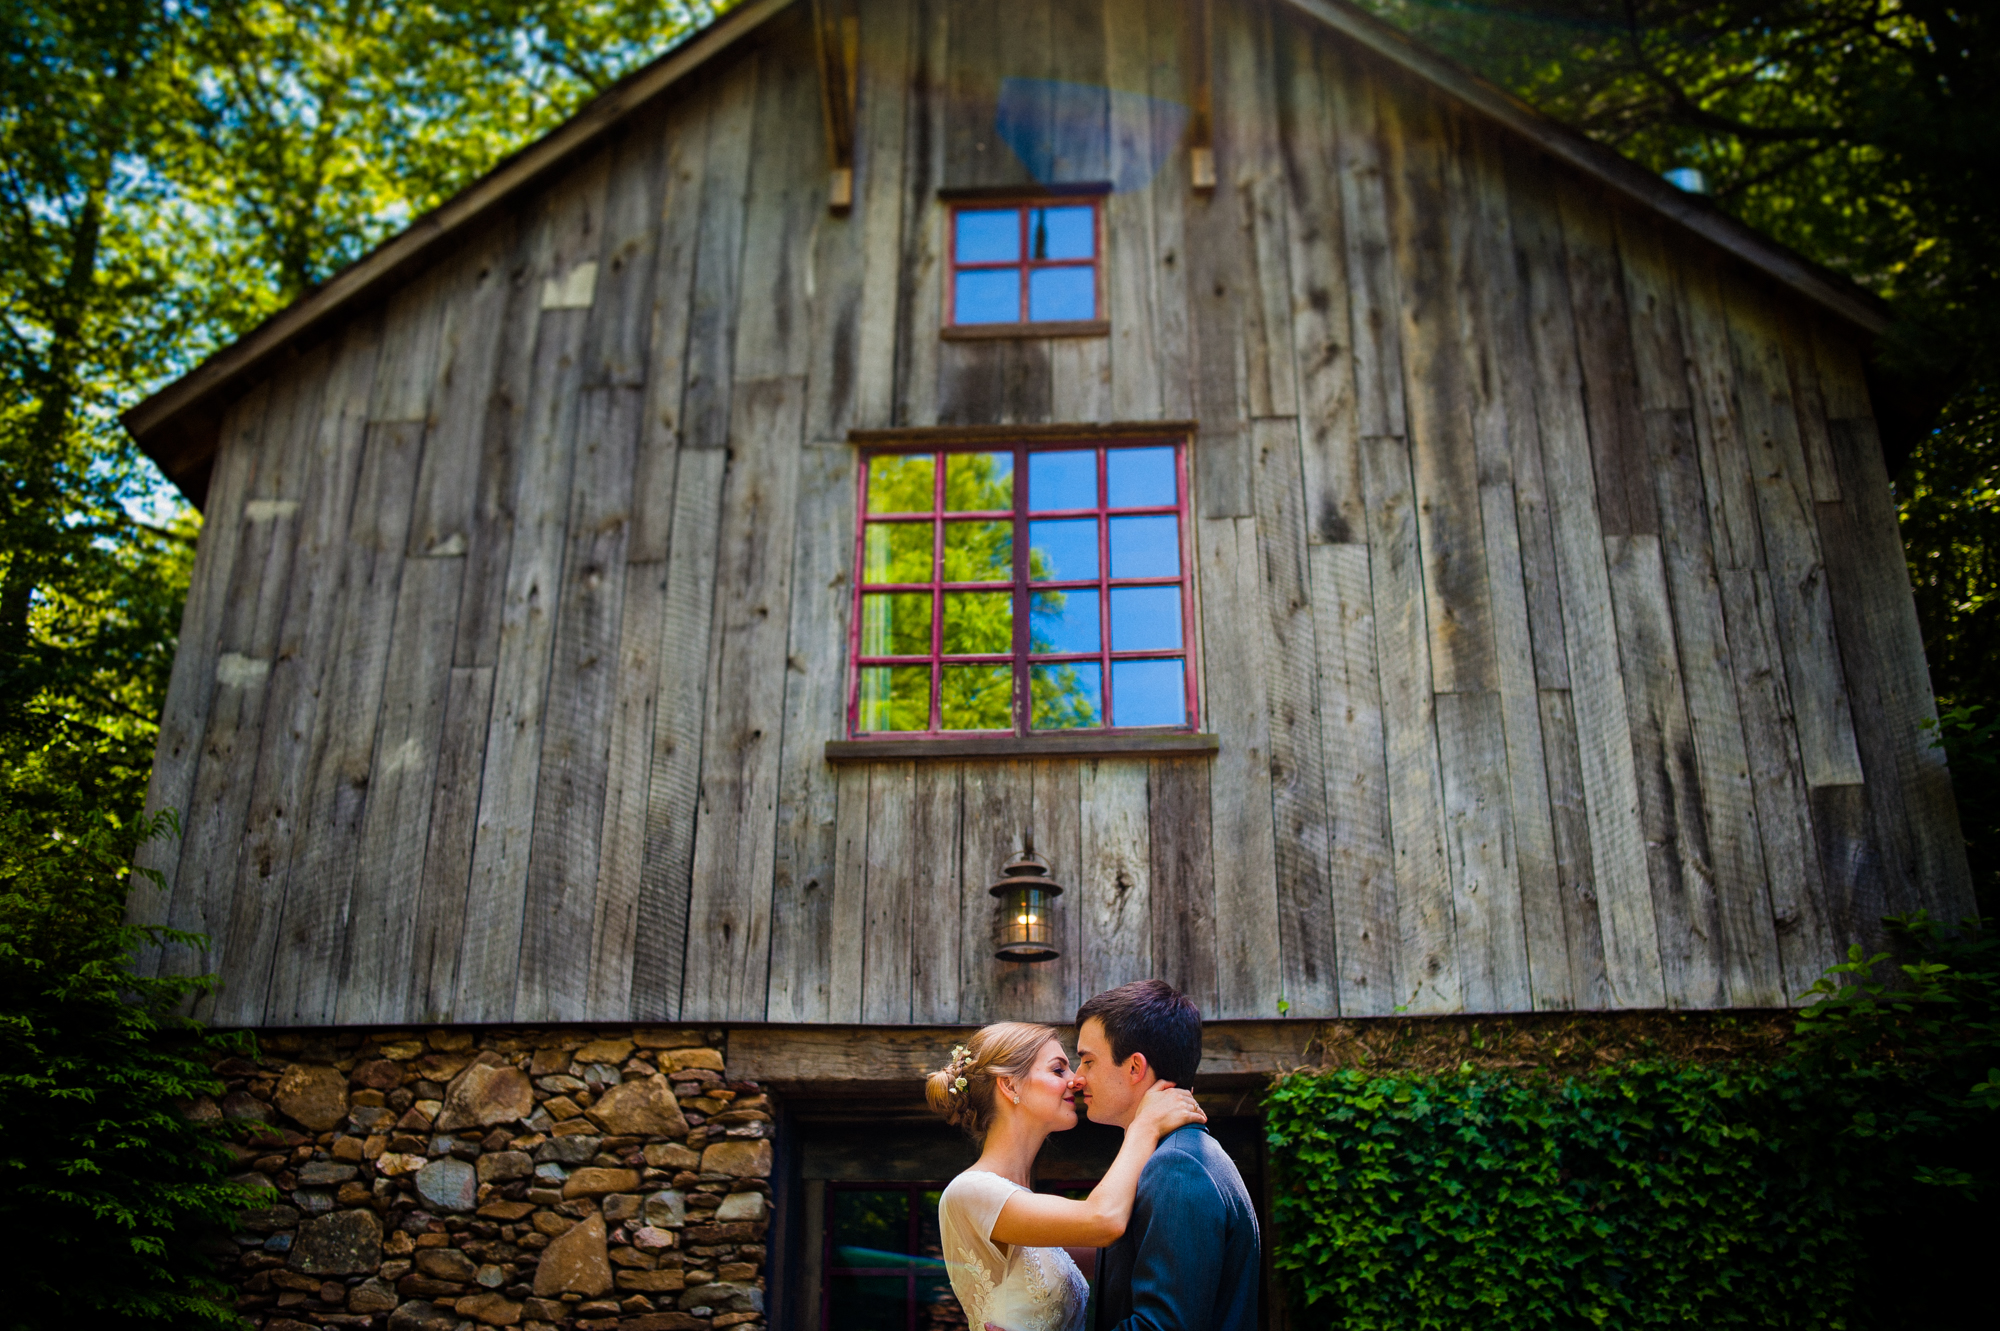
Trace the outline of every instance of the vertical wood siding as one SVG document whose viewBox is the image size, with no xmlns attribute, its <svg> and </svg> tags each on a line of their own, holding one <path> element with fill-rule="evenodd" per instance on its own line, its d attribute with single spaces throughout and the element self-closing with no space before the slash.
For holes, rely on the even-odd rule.
<svg viewBox="0 0 2000 1331">
<path fill-rule="evenodd" d="M 1933 707 L 1857 345 L 1788 296 L 1279 5 L 1217 3 L 1210 51 L 1218 188 L 1190 190 L 1180 115 L 1196 55 L 1179 0 L 863 0 L 854 211 L 829 216 L 811 32 L 800 6 L 633 117 L 609 143 L 239 401 L 226 419 L 150 796 L 182 814 L 181 839 L 147 846 L 135 917 L 209 934 L 211 953 L 168 952 L 148 964 L 223 973 L 206 1015 L 235 1024 L 640 1020 L 926 1023 L 1065 1017 L 1094 989 L 1158 973 L 1219 1018 L 1786 1004 L 1890 910 L 1970 908 L 1948 774 L 1921 730 Z M 1215 758 L 826 763 L 845 716 L 856 427 L 1193 419 L 1200 693 Z M 1058 180 L 1118 182 L 1105 207 L 1108 339 L 942 342 L 943 187 L 1032 183 L 994 119 L 1007 79 L 1110 89 L 1097 112 L 1053 124 L 1038 151 Z M 1028 827 L 1063 883 L 1058 964 L 995 962 L 988 883 Z"/>
</svg>

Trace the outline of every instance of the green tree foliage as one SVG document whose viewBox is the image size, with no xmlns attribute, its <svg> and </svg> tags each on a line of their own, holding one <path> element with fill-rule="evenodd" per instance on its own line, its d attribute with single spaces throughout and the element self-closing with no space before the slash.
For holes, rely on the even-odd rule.
<svg viewBox="0 0 2000 1331">
<path fill-rule="evenodd" d="M 2000 158 L 2000 22 L 1990 7 L 1918 0 L 1362 0 L 1376 13 L 1553 115 L 1654 169 L 1697 168 L 1718 206 L 1889 300 L 1898 320 L 1877 350 L 1876 406 L 1890 440 L 1902 520 L 1935 688 L 1945 711 L 1973 708 L 1982 719 L 2000 718 L 2000 655 L 1993 650 L 2000 583 L 2000 512 L 1992 479 L 2000 422 Z M 1979 736 L 1954 724 L 1945 728 L 1983 912 L 2000 910 L 2000 790 L 1989 770 L 1960 760 Z"/>
<path fill-rule="evenodd" d="M 52 834 L 22 810 L 0 810 L 0 1230 L 15 1257 L 6 1328 L 235 1326 L 231 1298 L 201 1253 L 251 1198 L 226 1177 L 230 1156 L 215 1127 L 189 1121 L 181 1107 L 195 1097 L 221 1091 L 208 1066 L 232 1047 L 176 1015 L 185 1000 L 209 987 L 205 978 L 141 978 L 128 967 L 132 951 L 166 936 L 122 925 L 126 879 L 136 837 L 165 831 L 161 821 L 126 829 L 76 803 L 55 811 L 68 831 Z"/>
<path fill-rule="evenodd" d="M 725 7 L 668 0 L 450 0 L 413 6 L 369 0 L 0 0 L 0 773 L 0 798 L 54 815 L 68 791 L 125 819 L 139 812 L 198 523 L 116 425 L 115 413 L 303 294 Z"/>
<path fill-rule="evenodd" d="M 1769 1066 L 1642 1060 L 1583 1076 L 1559 1078 L 1466 1067 L 1443 1075 L 1345 1068 L 1282 1078 L 1265 1101 L 1276 1172 L 1274 1264 L 1287 1279 L 1300 1325 L 1348 1328 L 1642 1326 L 1653 1325 L 1917 1327 L 1948 1325 L 1980 1295 L 1982 1218 L 2000 1185 L 2000 1004 L 2000 958 L 1989 940 L 1946 939 L 1922 916 L 1902 928 L 1918 958 L 1883 977 L 1887 956 L 1853 958 L 1828 975 L 1784 1056 Z"/>
</svg>

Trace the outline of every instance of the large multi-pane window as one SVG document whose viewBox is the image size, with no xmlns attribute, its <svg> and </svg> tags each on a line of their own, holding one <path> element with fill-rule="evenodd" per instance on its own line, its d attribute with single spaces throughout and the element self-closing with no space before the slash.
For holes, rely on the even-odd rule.
<svg viewBox="0 0 2000 1331">
<path fill-rule="evenodd" d="M 1085 325 L 1103 319 L 1100 274 L 1100 211 L 1094 199 L 998 205 L 960 205 L 951 213 L 949 329 L 974 330 L 1016 325 Z"/>
<path fill-rule="evenodd" d="M 831 1185 L 827 1190 L 826 1245 L 820 1326 L 825 1331 L 954 1331 L 967 1323 L 951 1290 L 939 1236 L 938 1203 L 942 1187 L 934 1183 Z"/>
<path fill-rule="evenodd" d="M 1179 439 L 1136 439 L 886 450 L 866 454 L 862 466 L 851 728 L 854 735 L 1054 732 L 1093 729 L 1191 728 L 1195 720 L 1185 452 Z"/>
<path fill-rule="evenodd" d="M 941 1245 L 938 1206 L 943 1184 L 938 1182 L 831 1183 L 827 1186 L 819 1328 L 823 1331 L 959 1331 L 967 1326 L 966 1315 L 952 1291 Z M 1081 1200 L 1095 1184 L 1090 1180 L 1037 1181 L 1036 1190 Z"/>
</svg>

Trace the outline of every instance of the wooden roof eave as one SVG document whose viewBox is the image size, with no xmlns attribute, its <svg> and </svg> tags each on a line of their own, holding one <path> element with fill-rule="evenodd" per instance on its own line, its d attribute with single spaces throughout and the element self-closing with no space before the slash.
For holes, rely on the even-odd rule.
<svg viewBox="0 0 2000 1331">
<path fill-rule="evenodd" d="M 1867 333 L 1879 336 L 1893 321 L 1887 306 L 1877 297 L 1726 214 L 1700 196 L 1688 194 L 1614 150 L 1553 119 L 1519 99 L 1425 48 L 1389 25 L 1343 0 L 1284 0 L 1290 4 L 1527 139 L 1547 153 L 1595 177 L 1623 195 L 1689 229 Z"/>
<path fill-rule="evenodd" d="M 380 297 L 385 286 L 408 273 L 506 202 L 593 146 L 634 111 L 738 41 L 795 0 L 748 0 L 693 38 L 612 86 L 551 132 L 506 159 L 456 195 L 184 375 L 121 414 L 120 420 L 145 452 L 198 506 L 219 435 L 222 411 L 237 389 L 326 321 Z"/>
<path fill-rule="evenodd" d="M 509 200 L 598 142 L 631 113 L 790 5 L 795 0 L 748 0 L 691 40 L 619 82 L 550 133 L 507 159 L 451 199 L 191 371 L 120 415 L 137 443 L 198 506 L 218 439 L 223 408 L 254 374 L 297 346 L 323 322 L 380 297 L 384 289 Z M 1652 174 L 1628 159 L 1457 66 L 1343 0 L 1284 0 L 1289 4 L 1521 135 L 1544 151 L 1590 174 L 1625 196 L 1693 231 L 1867 333 L 1880 334 L 1891 321 L 1882 301 Z"/>
</svg>

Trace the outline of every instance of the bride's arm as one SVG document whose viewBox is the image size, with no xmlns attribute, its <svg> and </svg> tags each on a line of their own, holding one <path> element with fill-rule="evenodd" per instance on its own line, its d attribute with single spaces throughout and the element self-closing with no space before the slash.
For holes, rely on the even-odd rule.
<svg viewBox="0 0 2000 1331">
<path fill-rule="evenodd" d="M 1041 1247 L 1066 1246 L 1097 1248 L 1120 1239 L 1129 1220 L 1141 1172 L 1162 1137 L 1180 1127 L 1207 1120 L 1190 1093 L 1161 1082 L 1148 1090 L 1136 1117 L 1124 1133 L 1124 1143 L 1112 1165 L 1086 1199 L 1076 1200 L 1025 1191 L 1012 1193 L 996 1219 L 990 1236 L 994 1242 Z"/>
</svg>

